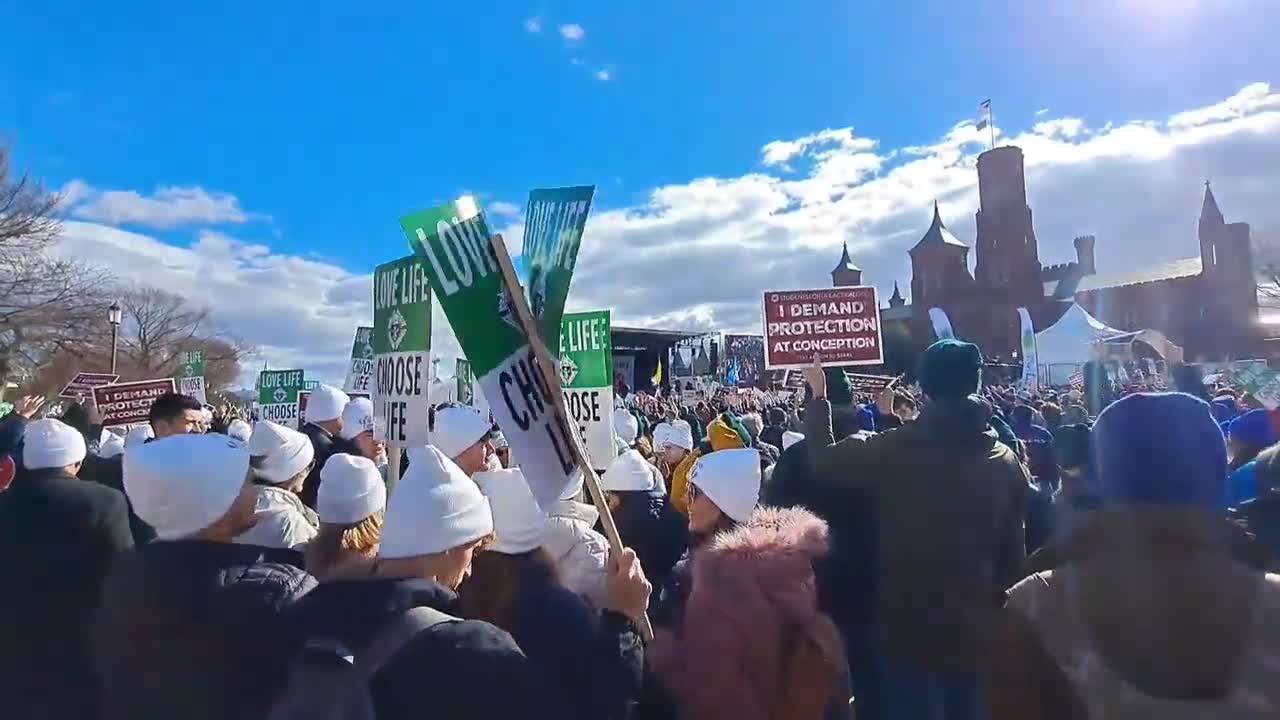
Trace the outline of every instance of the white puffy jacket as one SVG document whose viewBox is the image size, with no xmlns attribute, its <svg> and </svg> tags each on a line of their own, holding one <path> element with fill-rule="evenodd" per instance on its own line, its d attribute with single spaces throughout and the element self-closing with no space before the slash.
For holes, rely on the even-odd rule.
<svg viewBox="0 0 1280 720">
<path fill-rule="evenodd" d="M 235 539 L 237 543 L 284 549 L 300 549 L 318 534 L 318 519 L 313 511 L 306 507 L 296 494 L 282 488 L 270 486 L 257 486 L 258 493 L 255 508 L 256 526 Z"/>
<path fill-rule="evenodd" d="M 607 598 L 607 573 L 608 541 L 593 529 L 600 514 L 593 506 L 571 500 L 561 500 L 551 509 L 543 539 L 543 547 L 555 561 L 562 584 L 573 592 L 583 596 L 596 608 L 604 608 Z"/>
</svg>

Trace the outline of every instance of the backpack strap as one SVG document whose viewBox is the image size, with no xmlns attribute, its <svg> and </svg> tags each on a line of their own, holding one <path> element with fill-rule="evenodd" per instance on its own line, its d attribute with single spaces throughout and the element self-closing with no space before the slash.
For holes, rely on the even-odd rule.
<svg viewBox="0 0 1280 720">
<path fill-rule="evenodd" d="M 444 624 L 461 622 L 461 619 L 427 606 L 418 606 L 410 609 L 402 613 L 392 621 L 377 631 L 356 658 L 355 670 L 366 682 L 413 639 L 419 634 Z"/>
</svg>

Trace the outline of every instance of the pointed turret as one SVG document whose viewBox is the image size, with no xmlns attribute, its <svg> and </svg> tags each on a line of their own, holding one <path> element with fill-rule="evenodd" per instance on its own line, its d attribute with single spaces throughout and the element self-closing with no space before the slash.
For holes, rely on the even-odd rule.
<svg viewBox="0 0 1280 720">
<path fill-rule="evenodd" d="M 861 285 L 861 269 L 854 265 L 848 250 L 847 244 L 845 242 L 840 260 L 836 266 L 831 272 L 833 287 L 851 287 Z"/>
<path fill-rule="evenodd" d="M 897 281 L 895 280 L 893 292 L 889 300 L 889 307 L 902 307 L 906 302 L 900 292 L 899 286 Z"/>
<path fill-rule="evenodd" d="M 929 228 L 920 240 L 910 251 L 911 253 L 928 248 L 949 246 L 968 250 L 968 246 L 954 236 L 946 227 L 941 218 L 937 201 L 935 199 L 933 218 Z"/>
</svg>

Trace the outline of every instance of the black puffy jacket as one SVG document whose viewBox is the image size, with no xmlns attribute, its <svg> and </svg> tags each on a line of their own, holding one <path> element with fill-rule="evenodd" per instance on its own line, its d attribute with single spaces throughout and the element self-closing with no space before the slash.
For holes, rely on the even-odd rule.
<svg viewBox="0 0 1280 720">
<path fill-rule="evenodd" d="M 687 521 L 667 500 L 665 496 L 655 491 L 624 491 L 615 493 L 620 499 L 620 504 L 611 512 L 624 545 L 634 549 L 646 576 L 655 588 L 662 585 L 676 563 L 684 555 L 689 543 Z M 597 530 L 602 532 L 602 526 L 598 525 Z"/>
<path fill-rule="evenodd" d="M 263 717 L 278 689 L 284 685 L 289 664 L 300 642 L 284 616 L 294 603 L 316 585 L 316 580 L 293 564 L 300 561 L 299 553 L 238 544 L 185 540 L 154 542 L 119 556 L 107 579 L 95 628 L 94 661 L 102 685 L 103 720 L 167 720 L 173 718 L 232 718 L 250 720 Z"/>
</svg>

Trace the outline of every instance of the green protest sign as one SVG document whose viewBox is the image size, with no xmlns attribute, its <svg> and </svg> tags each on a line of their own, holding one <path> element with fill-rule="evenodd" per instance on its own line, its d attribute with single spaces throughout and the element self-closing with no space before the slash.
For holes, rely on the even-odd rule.
<svg viewBox="0 0 1280 720">
<path fill-rule="evenodd" d="M 374 354 L 372 342 L 373 327 L 357 327 L 350 358 L 350 363 L 347 376 L 344 383 L 344 391 L 348 393 L 371 393 L 371 382 L 374 371 Z"/>
<path fill-rule="evenodd" d="M 201 349 L 180 352 L 178 356 L 179 366 L 174 377 L 181 378 L 203 376 L 206 374 L 206 351 Z"/>
<path fill-rule="evenodd" d="M 374 276 L 374 322 L 370 344 L 374 359 L 373 394 L 375 414 L 388 442 L 397 445 L 425 443 L 427 439 L 429 404 L 427 390 L 430 372 L 431 322 L 431 288 L 422 258 L 409 256 L 377 267 Z"/>
<path fill-rule="evenodd" d="M 206 352 L 202 348 L 197 350 L 183 351 L 178 356 L 179 366 L 175 374 L 178 386 L 178 392 L 195 398 L 202 403 L 207 404 L 206 371 Z"/>
<path fill-rule="evenodd" d="M 523 239 L 524 275 L 521 279 L 530 308 L 539 323 L 544 340 L 551 349 L 558 347 L 561 322 L 582 236 L 594 193 L 594 186 L 570 187 L 532 190 L 529 197 Z"/>
<path fill-rule="evenodd" d="M 290 427 L 297 428 L 299 421 L 298 395 L 304 389 L 304 371 L 299 369 L 273 371 L 265 370 L 260 373 L 258 384 L 259 390 L 259 418 Z"/>
<path fill-rule="evenodd" d="M 474 393 L 473 382 L 474 378 L 469 361 L 462 358 L 457 358 L 455 366 L 456 398 L 459 403 L 470 405 L 474 405 Z"/>
<path fill-rule="evenodd" d="M 411 246 L 426 262 L 426 271 L 443 309 L 491 407 L 492 412 L 521 467 L 536 499 L 545 509 L 555 503 L 569 484 L 577 464 L 569 422 L 557 408 L 556 395 L 561 389 L 550 387 L 538 368 L 527 336 L 522 330 L 511 299 L 520 290 L 505 281 L 485 220 L 472 198 L 464 198 L 459 201 L 404 217 L 399 221 Z"/>
<path fill-rule="evenodd" d="M 559 337 L 559 371 L 570 416 L 577 423 L 594 468 L 603 469 L 616 456 L 612 418 L 613 406 L 611 329 L 609 310 L 564 314 Z"/>
</svg>

